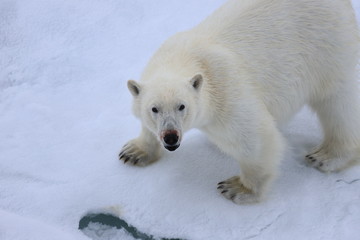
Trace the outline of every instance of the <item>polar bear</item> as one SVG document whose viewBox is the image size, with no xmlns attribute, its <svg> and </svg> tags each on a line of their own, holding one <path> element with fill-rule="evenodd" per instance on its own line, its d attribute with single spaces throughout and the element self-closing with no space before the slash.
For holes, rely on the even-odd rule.
<svg viewBox="0 0 360 240">
<path fill-rule="evenodd" d="M 144 166 L 156 161 L 160 158 L 164 148 L 170 151 L 176 150 L 180 145 L 184 132 L 192 128 L 197 128 L 203 131 L 218 148 L 239 162 L 241 171 L 239 175 L 219 183 L 218 188 L 222 195 L 238 204 L 254 203 L 262 200 L 276 175 L 279 162 L 283 157 L 285 142 L 278 128 L 287 121 L 307 103 L 316 112 L 323 127 L 324 139 L 322 143 L 305 157 L 310 165 L 324 172 L 331 172 L 343 169 L 358 158 L 360 143 L 360 106 L 358 96 L 356 67 L 358 59 L 359 39 L 354 13 L 349 0 L 230 0 L 193 29 L 176 34 L 168 39 L 153 56 L 143 72 L 140 83 L 129 79 L 128 87 L 133 97 L 133 113 L 142 121 L 142 130 L 140 136 L 126 143 L 119 155 L 119 159 L 130 165 Z"/>
</svg>

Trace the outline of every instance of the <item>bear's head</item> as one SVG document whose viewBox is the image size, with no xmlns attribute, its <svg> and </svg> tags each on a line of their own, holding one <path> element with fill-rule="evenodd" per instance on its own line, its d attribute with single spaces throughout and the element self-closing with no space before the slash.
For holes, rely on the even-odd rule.
<svg viewBox="0 0 360 240">
<path fill-rule="evenodd" d="M 129 80 L 127 85 L 134 98 L 133 107 L 134 114 L 142 121 L 143 126 L 150 130 L 159 140 L 167 150 L 172 151 L 176 150 L 180 145 L 183 133 L 194 126 L 194 122 L 199 112 L 199 105 L 200 94 L 203 82 L 203 78 L 202 74 L 196 74 L 195 76 L 187 78 L 160 78 L 143 81 L 140 84 L 133 80 Z"/>
</svg>

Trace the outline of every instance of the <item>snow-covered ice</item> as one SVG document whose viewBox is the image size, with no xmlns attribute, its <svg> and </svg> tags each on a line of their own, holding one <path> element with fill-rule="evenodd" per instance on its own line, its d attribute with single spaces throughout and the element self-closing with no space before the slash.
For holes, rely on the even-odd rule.
<svg viewBox="0 0 360 240">
<path fill-rule="evenodd" d="M 122 145 L 139 133 L 140 124 L 131 114 L 131 97 L 126 87 L 126 81 L 130 78 L 137 79 L 150 56 L 165 39 L 176 32 L 192 27 L 221 5 L 225 0 L 182 0 L 159 0 L 155 1 L 139 0 L 51 0 L 0 0 L 0 240 L 90 239 L 133 239 L 121 230 L 94 224 L 86 230 L 86 235 L 77 229 L 80 218 L 89 212 L 111 211 L 142 231 L 155 236 L 196 240 L 280 239 L 360 239 L 360 166 L 335 174 L 324 174 L 306 166 L 303 158 L 309 150 L 321 141 L 321 132 L 316 117 L 307 108 L 303 109 L 283 131 L 291 146 L 282 164 L 280 174 L 265 202 L 256 205 L 239 206 L 223 198 L 216 190 L 216 183 L 237 174 L 238 166 L 235 161 L 222 154 L 198 131 L 191 131 L 186 135 L 181 148 L 172 153 L 166 153 L 162 160 L 146 168 L 130 167 L 119 162 L 117 156 Z M 354 7 L 360 15 L 360 1 L 353 0 Z"/>
</svg>

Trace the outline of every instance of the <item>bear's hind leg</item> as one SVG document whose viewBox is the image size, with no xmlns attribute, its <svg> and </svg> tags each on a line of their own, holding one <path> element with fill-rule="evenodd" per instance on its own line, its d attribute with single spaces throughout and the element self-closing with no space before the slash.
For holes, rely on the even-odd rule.
<svg viewBox="0 0 360 240">
<path fill-rule="evenodd" d="M 360 122 L 360 105 L 355 86 L 352 86 L 338 91 L 330 97 L 311 103 L 311 107 L 315 110 L 323 127 L 324 137 L 323 143 L 306 156 L 307 163 L 323 172 L 332 172 L 341 170 L 349 166 L 358 157 L 360 142 L 360 130 L 359 126 Z"/>
</svg>

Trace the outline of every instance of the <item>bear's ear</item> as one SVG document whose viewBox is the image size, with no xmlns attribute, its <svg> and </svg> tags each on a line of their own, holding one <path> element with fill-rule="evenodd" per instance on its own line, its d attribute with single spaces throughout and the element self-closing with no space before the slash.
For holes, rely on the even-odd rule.
<svg viewBox="0 0 360 240">
<path fill-rule="evenodd" d="M 128 88 L 129 89 L 131 94 L 135 97 L 136 97 L 140 94 L 141 88 L 140 86 L 136 81 L 132 80 L 128 80 L 127 84 Z"/>
<path fill-rule="evenodd" d="M 199 91 L 202 85 L 203 81 L 203 76 L 200 74 L 198 74 L 194 76 L 190 81 L 190 82 L 192 86 L 195 90 Z"/>
</svg>

